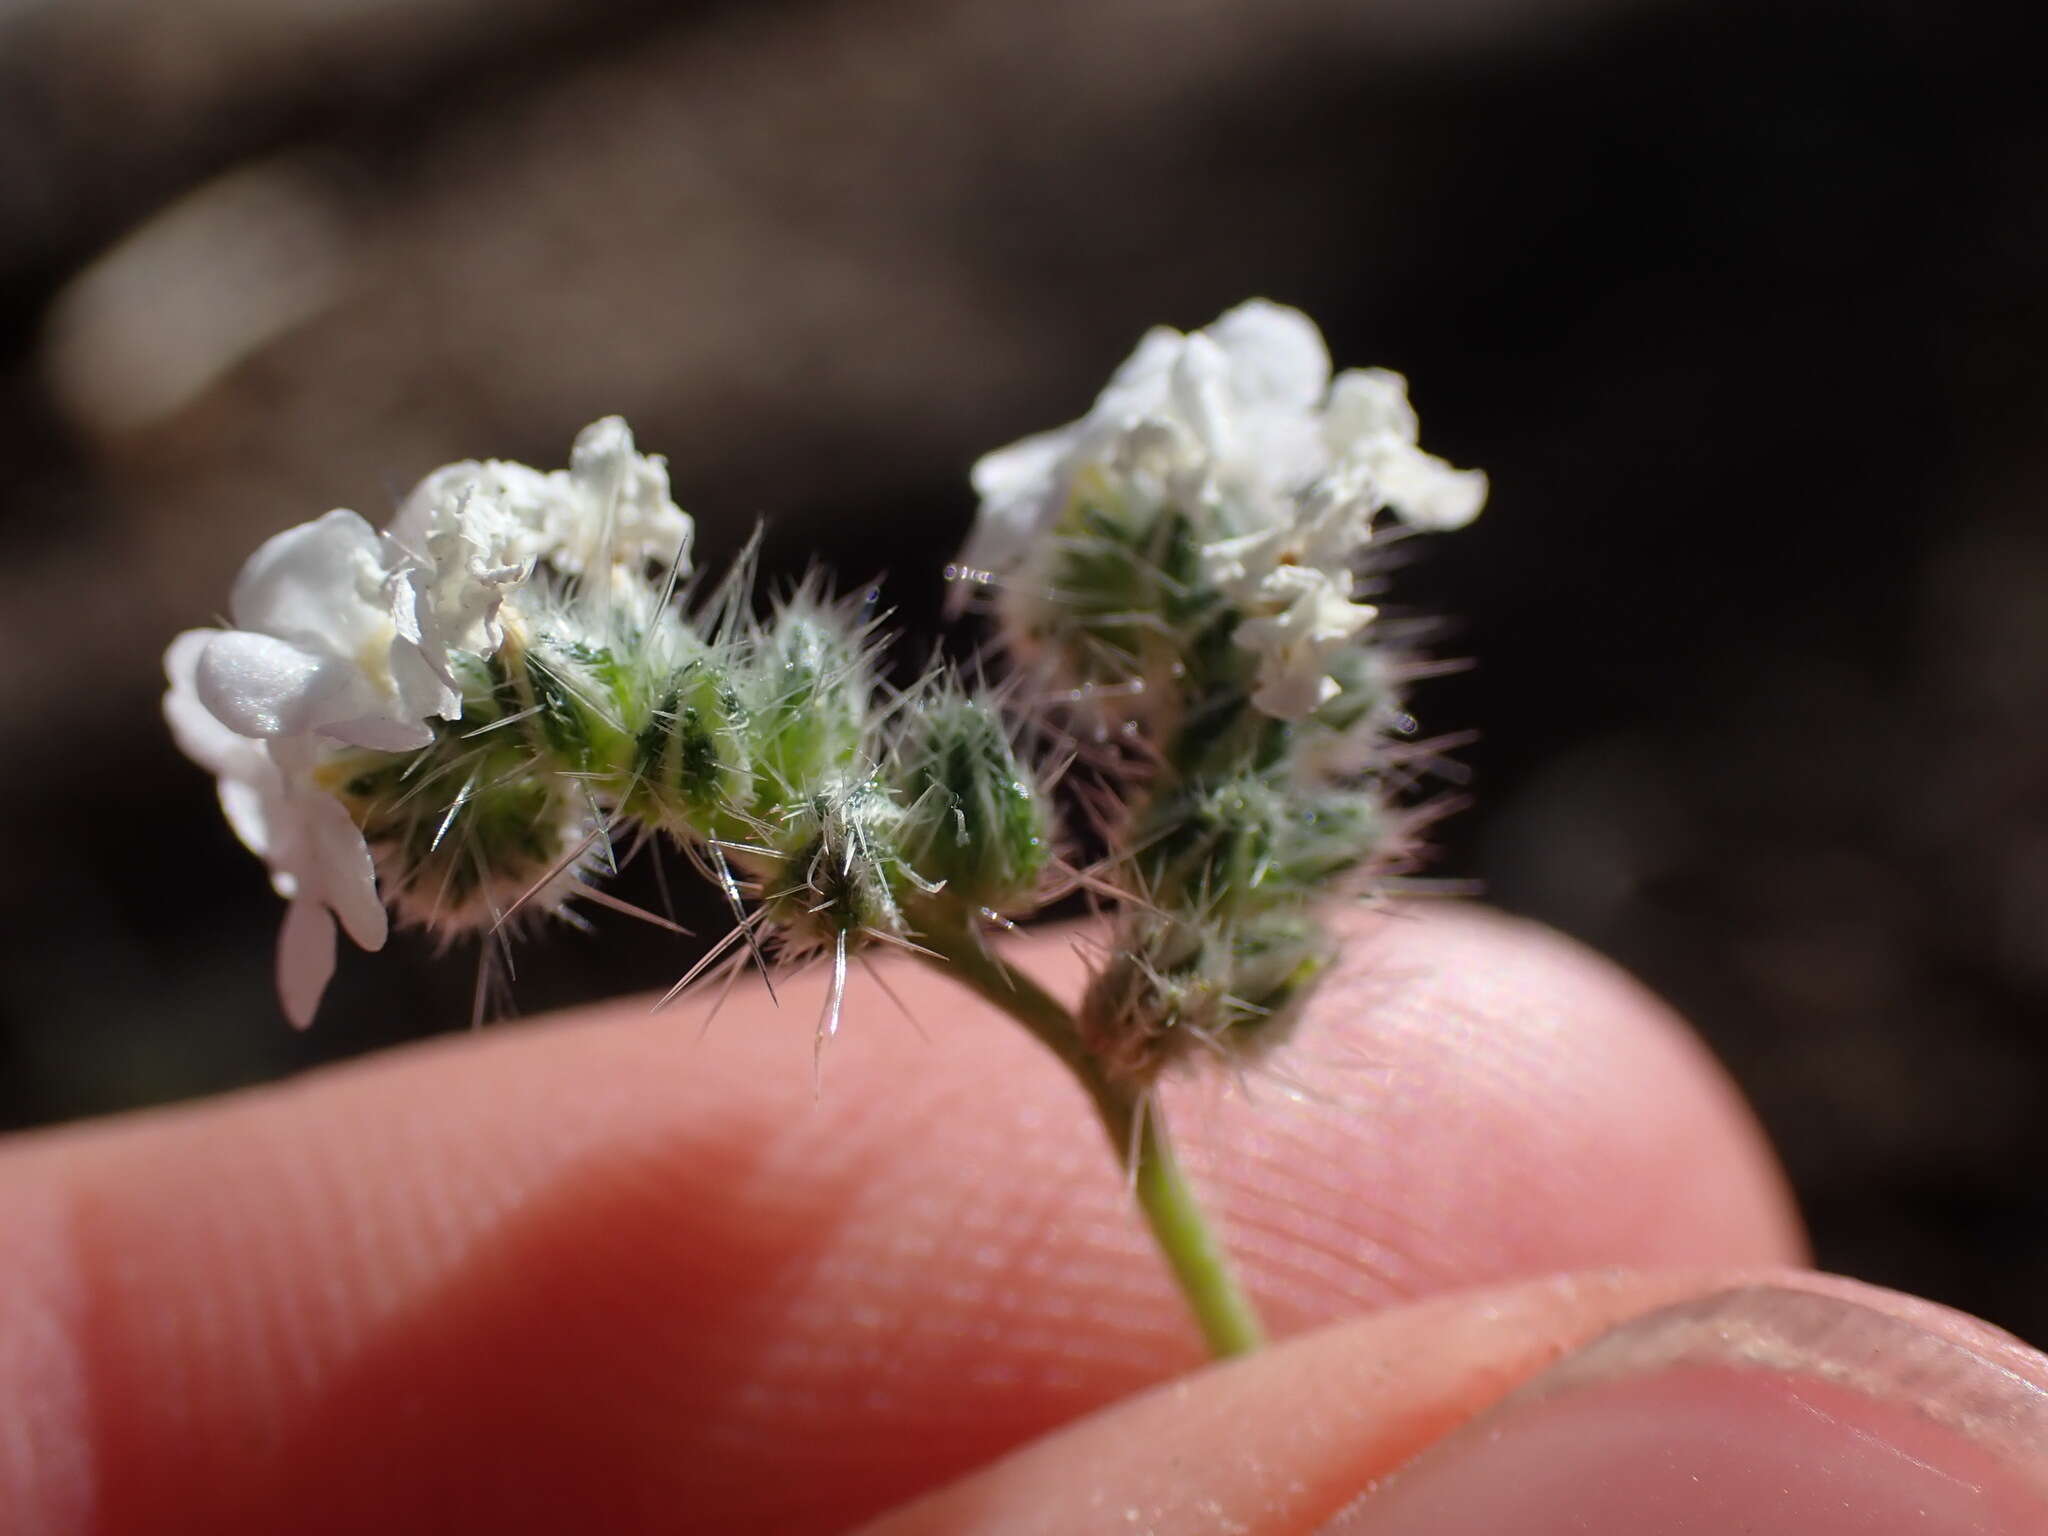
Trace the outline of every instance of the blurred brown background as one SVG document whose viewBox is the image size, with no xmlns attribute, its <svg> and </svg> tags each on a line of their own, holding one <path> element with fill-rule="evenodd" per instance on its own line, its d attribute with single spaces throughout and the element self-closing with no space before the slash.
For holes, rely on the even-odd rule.
<svg viewBox="0 0 2048 1536">
<path fill-rule="evenodd" d="M 827 0 L 676 7 L 615 0 L 0 0 L 0 847 L 0 1125 L 24 1125 L 224 1088 L 462 1023 L 471 971 L 413 938 L 344 965 L 314 1034 L 287 1032 L 268 991 L 276 901 L 156 722 L 159 651 L 173 631 L 214 617 L 238 563 L 263 535 L 339 504 L 379 517 L 423 469 L 471 454 L 558 464 L 582 422 L 618 410 L 666 454 L 713 568 L 765 514 L 771 565 L 880 572 L 921 653 L 937 627 L 938 566 L 972 511 L 963 473 L 978 451 L 1076 414 L 1147 323 L 1197 324 L 1252 292 L 1300 303 L 1323 321 L 1339 361 L 1407 370 L 1436 450 L 1493 472 L 1496 500 L 1477 529 L 1419 552 L 1398 599 L 1455 618 L 1443 645 L 1480 663 L 1417 701 L 1432 728 L 1475 727 L 1473 809 L 1446 827 L 1438 868 L 1610 950 L 1689 1011 L 1756 1100 L 1789 1159 L 1828 1265 L 1931 1294 L 2048 1338 L 2048 1057 L 2040 1035 L 2048 989 L 2048 368 L 2048 115 L 2017 5 L 1742 0 Z M 611 919 L 528 950 L 517 995 L 531 1009 L 669 980 L 691 956 L 661 934 Z"/>
</svg>

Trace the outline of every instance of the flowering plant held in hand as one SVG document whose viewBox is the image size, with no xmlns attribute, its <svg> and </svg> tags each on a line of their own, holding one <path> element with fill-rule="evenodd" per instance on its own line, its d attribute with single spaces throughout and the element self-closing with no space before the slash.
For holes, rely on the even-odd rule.
<svg viewBox="0 0 2048 1536">
<path fill-rule="evenodd" d="M 943 969 L 1037 1035 L 1085 1086 L 1212 1348 L 1223 1354 L 1254 1345 L 1259 1329 L 1175 1162 L 1153 1091 L 1163 1074 L 1206 1061 L 1252 1062 L 1283 1036 L 1332 958 L 1326 903 L 1365 893 L 1406 854 L 1399 660 L 1382 647 L 1360 585 L 1379 528 L 1453 529 L 1478 515 L 1487 483 L 1422 451 L 1403 379 L 1377 369 L 1332 374 L 1320 334 L 1300 312 L 1254 300 L 1195 333 L 1152 330 L 1082 419 L 987 455 L 973 469 L 981 513 L 951 577 L 961 598 L 991 608 L 1010 672 L 997 688 L 943 669 L 892 689 L 866 604 L 832 599 L 817 578 L 757 606 L 747 559 L 700 603 L 686 601 L 693 524 L 671 499 L 666 469 L 613 417 L 583 430 L 563 471 L 466 461 L 430 473 L 382 530 L 343 510 L 272 537 L 245 564 L 229 602 L 234 628 L 185 632 L 168 648 L 166 713 L 182 749 L 217 776 L 223 812 L 288 902 L 276 959 L 286 1015 L 307 1025 L 335 965 L 336 925 L 369 950 L 385 942 L 389 912 L 445 937 L 474 932 L 488 954 L 520 923 L 621 902 L 601 889 L 621 842 L 673 841 L 731 905 L 735 927 L 676 986 L 717 965 L 822 960 L 833 972 L 818 1042 L 837 1029 L 850 963 L 885 945 Z M 988 935 L 1077 883 L 1096 898 L 1112 931 L 1079 1007 L 1070 1010 L 1001 960 Z M 1060 855 L 1049 778 L 1019 743 L 1065 739 L 1084 763 L 1101 859 L 1076 870 Z"/>
</svg>

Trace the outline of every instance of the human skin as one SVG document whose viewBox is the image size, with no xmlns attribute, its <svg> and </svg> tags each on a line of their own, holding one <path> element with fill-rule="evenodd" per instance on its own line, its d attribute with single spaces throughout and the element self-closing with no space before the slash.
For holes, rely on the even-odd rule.
<svg viewBox="0 0 2048 1536">
<path fill-rule="evenodd" d="M 1968 1518 L 2022 1518 L 2042 1473 L 2023 1433 L 2047 1375 L 2031 1350 L 1942 1308 L 1796 1272 L 1804 1245 L 1781 1178 L 1742 1102 L 1684 1028 L 1625 975 L 1545 930 L 1469 908 L 1358 919 L 1343 965 L 1272 1072 L 1174 1097 L 1174 1129 L 1279 1344 L 1251 1359 L 1203 1369 L 1196 1334 L 1135 1217 L 1081 1093 L 1023 1032 L 908 960 L 889 970 L 922 1035 L 878 991 L 857 993 L 813 1091 L 810 1038 L 821 982 L 739 991 L 704 1032 L 701 1003 L 651 1015 L 644 999 L 427 1044 L 209 1103 L 15 1138 L 0 1154 L 0 1501 L 8 1531 L 833 1531 L 874 1518 L 876 1531 L 1308 1531 L 1352 1505 L 1349 1530 L 1510 1529 L 1497 1511 L 1444 1505 L 1496 1486 L 1486 1456 L 1523 1455 L 1510 1477 L 1628 1450 L 1600 1428 L 1670 1425 L 1741 1520 L 1751 1497 L 1785 1517 L 1785 1416 L 1910 1479 L 1881 1498 L 1925 1504 L 1910 1467 L 1931 1467 Z M 1068 992 L 1081 974 L 1068 932 L 1017 940 L 1011 958 Z M 1672 1337 L 1747 1338 L 1768 1323 L 1793 1340 L 1769 1359 L 1673 1354 Z M 1566 1530 L 1687 1531 L 1608 1504 Z M 1556 1499 L 1631 1496 L 1628 1478 L 1566 1479 Z M 1878 1486 L 1818 1451 L 1799 1464 Z M 2003 1531 L 1983 1522 L 1897 1529 Z"/>
</svg>

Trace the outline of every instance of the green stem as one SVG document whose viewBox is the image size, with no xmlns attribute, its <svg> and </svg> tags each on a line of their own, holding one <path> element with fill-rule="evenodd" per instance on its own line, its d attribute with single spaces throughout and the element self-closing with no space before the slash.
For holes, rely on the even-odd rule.
<svg viewBox="0 0 2048 1536">
<path fill-rule="evenodd" d="M 1263 1344 L 1263 1332 L 1253 1307 L 1235 1282 L 1226 1256 L 1174 1154 L 1160 1107 L 1134 1086 L 1110 1079 L 1083 1043 L 1070 1011 L 1033 981 L 989 953 L 975 934 L 919 934 L 919 941 L 938 956 L 931 964 L 1022 1024 L 1066 1065 L 1090 1096 L 1118 1159 L 1131 1175 L 1135 1195 L 1167 1263 L 1195 1315 L 1212 1354 L 1221 1358 L 1248 1352 Z"/>
</svg>

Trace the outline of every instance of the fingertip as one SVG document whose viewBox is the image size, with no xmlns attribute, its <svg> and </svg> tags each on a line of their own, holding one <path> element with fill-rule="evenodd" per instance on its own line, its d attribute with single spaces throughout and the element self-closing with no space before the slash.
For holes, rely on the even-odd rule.
<svg viewBox="0 0 2048 1536">
<path fill-rule="evenodd" d="M 1120 1519 L 1140 1529 L 1282 1535 L 1317 1529 L 1371 1536 L 1555 1536 L 1578 1531 L 1749 1530 L 1805 1536 L 1905 1528 L 2007 1536 L 2038 1530 L 2048 1509 L 2048 1359 L 1945 1309 L 1838 1278 L 1795 1271 L 1721 1271 L 1573 1275 L 1431 1299 L 1334 1326 L 1153 1390 L 1093 1415 L 873 1522 L 863 1536 L 1048 1536 Z"/>
<path fill-rule="evenodd" d="M 1326 1530 L 1344 1536 L 1542 1536 L 1569 1531 L 1745 1530 L 1761 1536 L 1845 1536 L 1910 1527 L 1933 1536 L 2021 1536 L 2048 1526 L 2048 1377 L 2037 1354 L 2023 1373 L 1973 1347 L 1971 1332 L 1881 1292 L 1790 1277 L 1733 1284 L 1634 1316 L 1571 1353 L 1366 1493 Z"/>
</svg>

